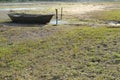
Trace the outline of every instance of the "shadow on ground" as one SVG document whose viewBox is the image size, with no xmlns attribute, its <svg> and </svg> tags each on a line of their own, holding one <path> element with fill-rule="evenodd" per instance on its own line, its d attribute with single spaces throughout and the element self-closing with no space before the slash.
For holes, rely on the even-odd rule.
<svg viewBox="0 0 120 80">
<path fill-rule="evenodd" d="M 3 26 L 13 27 L 42 27 L 48 24 L 40 24 L 36 23 L 38 24 L 34 23 L 14 23 L 10 21 L 6 22 L 1 22 L 0 25 L 1 26 L 5 27 Z"/>
</svg>

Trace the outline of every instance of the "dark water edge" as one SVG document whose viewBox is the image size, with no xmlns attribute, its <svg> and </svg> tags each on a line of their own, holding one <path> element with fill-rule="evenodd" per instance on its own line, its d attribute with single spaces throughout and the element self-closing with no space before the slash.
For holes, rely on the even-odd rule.
<svg viewBox="0 0 120 80">
<path fill-rule="evenodd" d="M 120 0 L 0 0 L 0 4 L 2 2 L 30 2 L 37 1 L 42 2 L 40 1 L 44 2 L 42 1 L 49 2 L 55 2 L 53 1 L 58 2 L 120 2 Z"/>
</svg>

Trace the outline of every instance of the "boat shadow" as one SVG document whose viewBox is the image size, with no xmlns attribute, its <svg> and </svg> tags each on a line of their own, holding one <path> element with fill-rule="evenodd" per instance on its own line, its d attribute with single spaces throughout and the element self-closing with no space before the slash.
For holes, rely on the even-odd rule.
<svg viewBox="0 0 120 80">
<path fill-rule="evenodd" d="M 0 25 L 6 27 L 4 26 L 11 27 L 43 27 L 48 24 L 44 24 L 34 23 L 20 23 L 8 22 L 3 22 L 1 23 L 0 24 Z"/>
</svg>

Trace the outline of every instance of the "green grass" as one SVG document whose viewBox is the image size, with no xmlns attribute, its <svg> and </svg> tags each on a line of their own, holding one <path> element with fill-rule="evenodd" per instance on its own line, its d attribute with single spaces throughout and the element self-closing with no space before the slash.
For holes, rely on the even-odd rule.
<svg viewBox="0 0 120 80">
<path fill-rule="evenodd" d="M 92 79 L 99 80 L 103 80 L 107 79 L 108 80 L 119 79 L 120 71 L 119 73 L 120 66 L 119 61 L 120 63 L 120 41 L 119 43 L 120 37 L 120 29 L 118 28 L 107 28 L 103 27 L 99 28 L 81 27 L 75 27 L 63 26 L 62 28 L 62 25 L 57 27 L 48 25 L 50 26 L 48 26 L 43 27 L 39 28 L 31 28 L 33 27 L 25 28 L 10 28 L 6 31 L 7 30 L 0 32 L 0 36 L 2 36 L 2 38 L 0 38 L 0 61 L 1 59 L 0 66 L 0 79 L 4 80 L 5 78 L 9 80 L 25 80 L 29 79 L 36 80 L 34 79 L 49 80 L 61 80 L 59 79 L 66 80 L 94 80 Z M 24 33 L 23 29 L 24 30 L 29 33 L 26 37 L 29 37 L 29 34 L 41 33 L 43 33 L 47 30 L 51 35 L 44 37 L 45 38 L 41 37 L 34 38 L 36 39 L 31 38 L 27 40 L 22 37 L 22 41 L 18 38 L 14 40 L 16 41 L 11 41 L 11 39 L 16 36 L 14 35 L 20 36 L 20 34 Z"/>
<path fill-rule="evenodd" d="M 13 24 L 13 26 L 7 26 L 9 25 L 1 26 L 0 24 L 0 80 L 119 80 L 120 76 L 120 28 L 110 28 L 99 26 L 101 27 L 91 27 L 75 25 L 62 25 L 54 26 L 50 25 L 40 26 L 38 24 L 36 28 L 35 25 L 24 25 L 24 27 L 19 25 L 19 28 L 16 24 L 15 28 Z M 111 11 L 105 11 L 98 15 L 94 15 L 95 20 L 87 21 L 90 22 L 94 22 L 98 20 L 96 19 L 107 20 L 119 20 L 119 15 L 120 11 L 118 10 L 113 10 Z M 75 19 L 77 18 L 73 16 L 65 16 L 64 18 L 68 20 L 69 18 L 71 22 L 76 22 L 79 18 Z M 54 11 L 54 6 L 51 6 L 52 4 L 50 5 L 53 9 L 46 8 L 50 11 Z M 28 12 L 31 13 L 40 13 L 37 11 L 33 12 Z M 60 7 L 63 6 L 60 4 L 55 6 Z M 65 3 L 64 6 L 70 6 Z M 33 6 L 31 5 L 32 6 L 27 6 L 29 7 Z"/>
<path fill-rule="evenodd" d="M 120 15 L 119 17 L 120 13 L 120 10 L 118 9 L 112 9 L 112 10 L 100 12 L 100 14 L 97 14 L 95 17 L 98 19 L 107 21 L 107 20 L 120 21 Z"/>
</svg>

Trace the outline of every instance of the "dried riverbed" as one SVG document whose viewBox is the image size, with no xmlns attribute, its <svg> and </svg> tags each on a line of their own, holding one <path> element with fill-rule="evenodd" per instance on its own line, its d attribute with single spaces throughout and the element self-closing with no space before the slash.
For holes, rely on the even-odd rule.
<svg viewBox="0 0 120 80">
<path fill-rule="evenodd" d="M 90 19 L 91 13 L 94 13 L 100 11 L 109 10 L 114 8 L 118 8 L 119 6 L 118 4 L 114 4 L 106 3 L 108 4 L 100 3 L 63 3 L 57 2 L 59 3 L 54 3 L 50 2 L 52 3 L 40 2 L 42 3 L 8 3 L 0 4 L 1 5 L 0 12 L 1 17 L 0 15 L 1 20 L 0 21 L 3 22 L 7 21 L 8 22 L 10 21 L 9 17 L 7 15 L 11 10 L 15 12 L 25 13 L 36 14 L 41 14 L 45 13 L 46 14 L 50 13 L 55 14 L 55 9 L 58 9 L 59 11 L 59 15 L 60 13 L 60 9 L 63 8 L 63 19 L 64 20 L 59 20 L 59 24 L 77 25 L 84 25 L 93 26 L 97 27 L 95 26 L 107 25 L 103 23 L 94 22 L 96 21 Z M 54 16 L 50 23 L 54 25 L 56 22 L 55 23 L 55 18 Z M 1 23 L 2 25 L 6 25 L 7 24 Z M 108 25 L 110 24 L 111 25 L 109 22 Z M 9 24 L 12 25 L 14 24 Z M 60 15 L 59 18 L 60 19 Z M 18 25 L 20 25 L 19 23 Z"/>
</svg>

